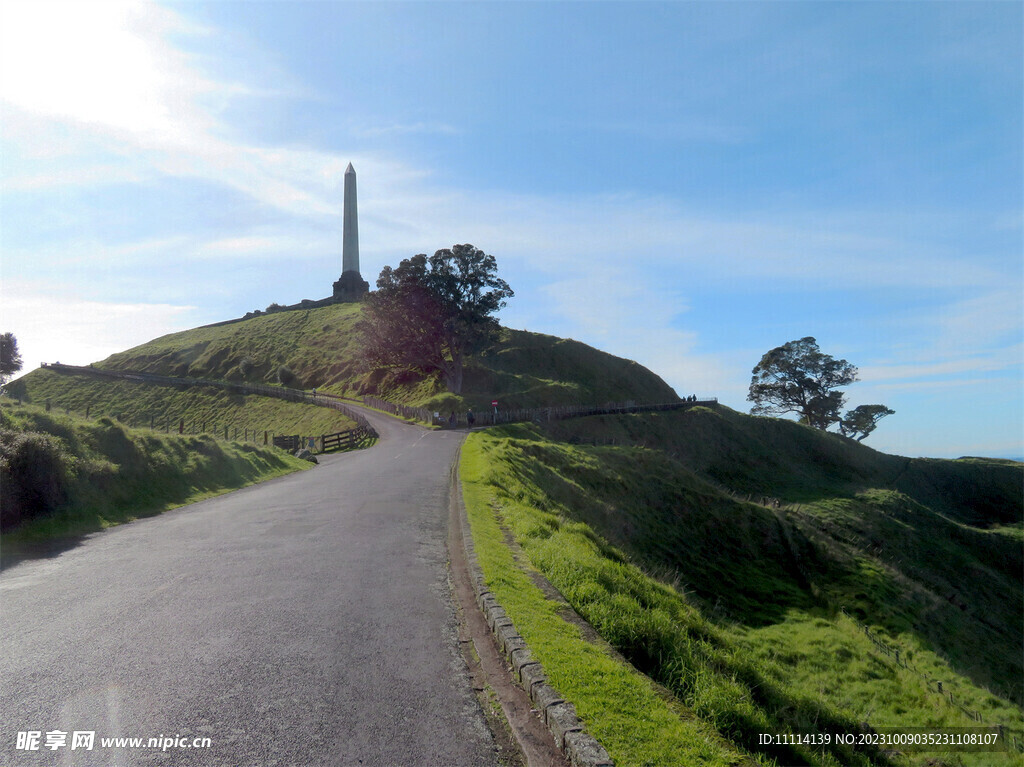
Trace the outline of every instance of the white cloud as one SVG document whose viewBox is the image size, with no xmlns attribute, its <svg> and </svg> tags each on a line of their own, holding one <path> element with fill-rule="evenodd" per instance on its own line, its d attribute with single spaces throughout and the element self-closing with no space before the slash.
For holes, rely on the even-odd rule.
<svg viewBox="0 0 1024 767">
<path fill-rule="evenodd" d="M 194 59 L 169 43 L 171 36 L 193 38 L 213 35 L 168 9 L 140 0 L 97 3 L 15 3 L 3 5 L 0 29 L 0 91 L 5 124 L 4 142 L 30 155 L 50 155 L 55 167 L 47 174 L 30 173 L 13 181 L 14 186 L 37 187 L 99 174 L 97 167 L 75 168 L 74 156 L 100 153 L 124 160 L 118 171 L 122 177 L 151 177 L 154 172 L 167 176 L 200 178 L 232 188 L 258 201 L 299 217 L 336 216 L 341 212 L 340 183 L 348 160 L 370 169 L 382 166 L 401 182 L 409 176 L 397 164 L 360 156 L 345 158 L 311 149 L 254 145 L 232 135 L 207 104 L 213 96 L 222 101 L 267 94 L 254 88 L 209 78 L 197 67 Z"/>
<path fill-rule="evenodd" d="M 197 313 L 196 307 L 161 304 L 131 303 L 110 303 L 66 299 L 5 284 L 0 321 L 4 332 L 11 332 L 16 336 L 24 362 L 23 374 L 29 372 L 45 361 L 84 365 L 165 334 L 194 326 Z"/>
<path fill-rule="evenodd" d="M 154 4 L 128 1 L 99 3 L 59 2 L 6 3 L 2 8 L 3 30 L 0 34 L 0 97 L 26 111 L 104 127 L 116 132 L 144 136 L 156 143 L 184 141 L 197 124 L 209 126 L 209 120 L 194 104 L 195 95 L 223 87 L 203 78 L 189 66 L 185 56 L 165 42 L 169 33 L 197 33 L 201 30 L 185 23 L 181 17 Z"/>
</svg>

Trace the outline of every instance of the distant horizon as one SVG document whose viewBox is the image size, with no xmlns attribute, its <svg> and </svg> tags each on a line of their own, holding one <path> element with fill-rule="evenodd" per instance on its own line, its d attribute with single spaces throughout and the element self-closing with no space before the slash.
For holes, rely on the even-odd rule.
<svg viewBox="0 0 1024 767">
<path fill-rule="evenodd" d="M 679 392 L 709 395 L 744 413 L 751 370 L 767 350 L 806 336 L 815 336 L 822 351 L 858 366 L 862 380 L 847 388 L 848 407 L 879 402 L 895 410 L 864 443 L 893 455 L 1024 456 L 1024 71 L 1024 7 L 1015 3 L 390 3 L 179 3 L 121 0 L 103 4 L 0 3 L 0 217 L 4 221 L 0 331 L 16 334 L 28 372 L 42 361 L 93 362 L 156 337 L 307 297 L 327 296 L 341 272 L 343 175 L 350 162 L 358 173 L 361 274 L 372 287 L 381 268 L 418 253 L 469 242 L 496 257 L 500 273 L 517 293 L 499 317 L 504 325 L 575 339 L 646 366 Z"/>
</svg>

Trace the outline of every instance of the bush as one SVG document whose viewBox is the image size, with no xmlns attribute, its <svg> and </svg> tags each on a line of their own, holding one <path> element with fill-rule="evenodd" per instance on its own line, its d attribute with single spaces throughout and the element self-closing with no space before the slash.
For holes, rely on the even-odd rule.
<svg viewBox="0 0 1024 767">
<path fill-rule="evenodd" d="M 44 434 L 29 432 L 0 431 L 0 529 L 8 529 L 25 520 L 50 513 L 67 500 L 68 492 L 68 469 L 71 459 L 65 452 L 60 441 Z"/>
<path fill-rule="evenodd" d="M 292 386 L 297 380 L 295 373 L 291 369 L 284 365 L 282 365 L 278 368 L 277 377 L 279 383 L 284 386 Z"/>
</svg>

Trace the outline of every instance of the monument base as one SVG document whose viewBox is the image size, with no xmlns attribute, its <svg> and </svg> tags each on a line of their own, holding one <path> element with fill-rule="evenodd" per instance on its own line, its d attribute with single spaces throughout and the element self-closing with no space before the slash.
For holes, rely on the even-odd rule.
<svg viewBox="0 0 1024 767">
<path fill-rule="evenodd" d="M 340 303 L 358 302 L 369 292 L 369 286 L 367 281 L 363 280 L 359 272 L 353 271 L 349 271 L 342 274 L 339 280 L 333 283 L 333 295 L 335 302 Z"/>
</svg>

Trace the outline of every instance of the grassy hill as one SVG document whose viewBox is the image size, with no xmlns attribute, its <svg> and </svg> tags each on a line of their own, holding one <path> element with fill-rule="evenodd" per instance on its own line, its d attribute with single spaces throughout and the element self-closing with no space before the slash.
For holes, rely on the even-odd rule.
<svg viewBox="0 0 1024 767">
<path fill-rule="evenodd" d="M 1009 764 L 1000 754 L 897 755 L 841 748 L 759 744 L 758 733 L 889 725 L 966 726 L 976 722 L 937 692 L 937 682 L 986 723 L 1003 723 L 1024 742 L 1024 665 L 1020 632 L 1024 621 L 1024 467 L 1015 462 L 968 458 L 953 461 L 897 457 L 786 420 L 746 416 L 723 407 L 500 427 L 470 436 L 463 452 L 463 479 L 475 537 L 488 523 L 493 546 L 503 547 L 512 534 L 530 565 L 540 570 L 625 658 L 663 686 L 641 737 L 625 702 L 601 700 L 601 674 L 581 682 L 581 657 L 548 638 L 533 613 L 519 615 L 550 671 L 573 700 L 619 764 L 668 763 L 672 753 L 708 764 Z M 486 408 L 494 398 L 504 407 L 676 401 L 675 392 L 653 372 L 571 340 L 506 329 L 497 347 L 468 361 L 462 396 L 450 395 L 432 376 L 361 371 L 358 360 L 359 305 L 336 305 L 274 314 L 168 335 L 98 362 L 96 367 L 256 383 L 277 383 L 353 396 L 369 392 L 393 401 L 436 409 Z M 39 370 L 8 386 L 9 393 L 35 403 L 117 417 L 143 425 L 182 418 L 234 428 L 315 434 L 348 428 L 336 411 L 199 387 L 161 387 Z M 515 606 L 532 582 L 498 577 L 493 587 Z M 140 441 L 108 418 L 88 428 L 113 434 L 111 445 Z M 877 642 L 900 652 L 907 668 L 878 653 Z M 87 457 L 74 466 L 105 466 L 106 458 Z M 84 489 L 81 497 L 101 504 L 103 492 Z"/>
<path fill-rule="evenodd" d="M 19 549 L 36 541 L 77 536 L 311 466 L 279 450 L 248 444 L 216 441 L 209 436 L 180 436 L 133 430 L 107 417 L 87 420 L 4 401 L 0 407 L 0 485 L 3 489 L 3 521 L 5 529 L 20 524 L 15 532 L 3 535 L 4 560 L 16 556 Z"/>
<path fill-rule="evenodd" d="M 1024 740 L 1022 643 L 1024 548 L 1024 466 L 1008 461 L 909 459 L 881 454 L 859 443 L 783 420 L 746 416 L 721 407 L 504 427 L 472 436 L 464 449 L 464 472 L 488 499 L 483 510 L 513 534 L 528 557 L 613 646 L 735 746 L 763 761 L 790 764 L 855 763 L 854 755 L 834 750 L 780 749 L 758 746 L 757 732 L 815 732 L 829 723 L 850 730 L 866 720 L 874 726 L 968 726 L 973 720 L 937 692 L 937 682 L 986 723 L 1003 723 Z M 1010 764 L 1004 754 L 922 754 L 908 760 L 915 764 Z M 878 651 L 863 629 L 911 662 L 906 669 Z M 885 763 L 882 755 L 865 756 L 871 763 Z"/>
<path fill-rule="evenodd" d="M 245 438 L 246 432 L 258 434 L 261 442 L 263 433 L 314 435 L 330 434 L 353 428 L 353 422 L 337 410 L 261 396 L 232 393 L 223 389 L 208 387 L 165 386 L 122 380 L 97 378 L 58 372 L 51 369 L 40 369 L 7 386 L 9 394 L 38 405 L 48 402 L 58 411 L 67 410 L 74 414 L 114 418 L 126 425 L 141 428 L 152 425 L 159 431 L 169 428 L 173 433 L 184 420 L 186 433 L 205 432 L 221 437 L 227 427 L 229 437 Z"/>
<path fill-rule="evenodd" d="M 96 363 L 99 368 L 140 371 L 176 377 L 194 377 L 260 383 L 279 383 L 343 395 L 376 394 L 392 401 L 444 410 L 466 407 L 486 408 L 494 398 L 509 408 L 570 404 L 602 404 L 609 401 L 670 402 L 678 400 L 674 391 L 656 375 L 632 361 L 618 358 L 574 341 L 522 331 L 504 330 L 499 344 L 489 352 L 468 361 L 461 398 L 448 394 L 437 379 L 410 373 L 402 375 L 363 372 L 358 364 L 358 340 L 355 328 L 363 309 L 357 304 L 342 304 L 266 315 L 234 323 L 194 329 L 164 336 Z M 10 393 L 39 402 L 49 396 L 55 404 L 73 396 L 72 390 L 85 386 L 82 379 L 57 379 L 43 371 L 35 371 L 14 383 Z M 128 409 L 129 396 L 118 395 L 114 401 L 104 401 L 104 407 Z M 99 392 L 95 388 L 88 393 L 98 402 Z"/>
</svg>

